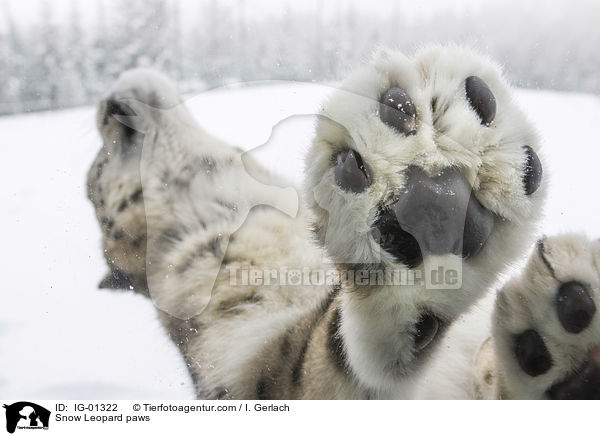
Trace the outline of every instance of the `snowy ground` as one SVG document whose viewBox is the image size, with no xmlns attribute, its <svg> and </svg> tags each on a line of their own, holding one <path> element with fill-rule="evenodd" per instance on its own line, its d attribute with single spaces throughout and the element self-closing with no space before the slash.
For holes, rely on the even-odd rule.
<svg viewBox="0 0 600 436">
<path fill-rule="evenodd" d="M 94 109 L 83 109 L 0 118 L 0 135 L 3 139 L 5 152 L 0 163 L 0 198 L 2 205 L 1 239 L 5 248 L 0 271 L 2 278 L 0 312 L 0 398 L 27 399 L 193 398 L 193 390 L 183 361 L 160 327 L 152 305 L 148 300 L 129 293 L 99 290 L 95 287 L 105 272 L 100 246 L 100 234 L 92 209 L 85 196 L 85 174 L 100 145 L 94 126 Z M 595 197 L 600 153 L 596 130 L 600 123 L 600 98 L 593 96 L 534 91 L 519 91 L 517 96 L 542 135 L 548 164 L 545 173 L 551 175 L 550 196 L 543 231 L 547 233 L 568 230 L 586 231 L 592 236 L 600 236 L 595 220 L 600 214 L 600 204 Z M 315 85 L 293 85 L 281 83 L 212 91 L 192 98 L 187 102 L 203 125 L 214 133 L 248 150 L 269 140 L 272 127 L 290 115 L 313 113 L 329 88 Z M 311 131 L 311 120 L 307 117 L 292 117 L 278 126 L 270 146 L 262 148 L 260 155 L 268 165 L 300 181 L 301 157 Z"/>
</svg>

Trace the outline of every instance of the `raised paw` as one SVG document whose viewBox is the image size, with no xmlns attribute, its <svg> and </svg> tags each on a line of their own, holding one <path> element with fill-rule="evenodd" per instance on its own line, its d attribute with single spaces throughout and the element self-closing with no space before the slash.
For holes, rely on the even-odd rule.
<svg viewBox="0 0 600 436">
<path fill-rule="evenodd" d="M 497 378 L 497 396 L 501 398 L 556 399 L 600 399 L 600 320 L 596 313 L 600 294 L 600 243 L 591 241 L 580 235 L 569 234 L 540 240 L 522 275 L 509 281 L 498 295 L 494 313 L 493 336 L 495 347 Z"/>
<path fill-rule="evenodd" d="M 545 194 L 538 137 L 511 97 L 511 89 L 493 64 L 475 53 L 454 47 L 430 47 L 409 58 L 397 53 L 381 52 L 369 66 L 348 78 L 323 107 L 312 146 L 307 157 L 307 201 L 314 215 L 314 228 L 319 242 L 344 274 L 383 276 L 386 272 L 403 274 L 407 281 L 364 280 L 345 283 L 350 291 L 343 294 L 342 331 L 350 367 L 366 387 L 384 390 L 419 367 L 457 317 L 481 297 L 508 264 L 525 253 L 535 239 L 535 229 Z M 440 270 L 445 280 L 435 279 Z"/>
<path fill-rule="evenodd" d="M 110 270 L 99 284 L 99 288 L 132 289 L 143 294 L 147 294 L 146 268 L 147 226 L 144 205 L 144 196 L 140 173 L 140 162 L 144 138 L 143 127 L 140 123 L 146 115 L 139 112 L 146 107 L 138 103 L 134 110 L 130 102 L 140 102 L 150 107 L 169 107 L 178 103 L 180 98 L 174 84 L 161 74 L 147 70 L 139 69 L 125 72 L 98 105 L 96 120 L 103 144 L 87 175 L 88 197 L 94 206 L 102 233 L 103 253 Z"/>
</svg>

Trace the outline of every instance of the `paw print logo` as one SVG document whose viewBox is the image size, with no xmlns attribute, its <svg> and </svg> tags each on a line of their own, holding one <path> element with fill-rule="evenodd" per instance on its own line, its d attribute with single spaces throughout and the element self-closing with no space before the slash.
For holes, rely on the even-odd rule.
<svg viewBox="0 0 600 436">
<path fill-rule="evenodd" d="M 287 276 L 287 284 L 292 285 L 300 285 L 302 281 L 302 275 L 300 271 L 298 270 L 289 270 Z"/>
</svg>

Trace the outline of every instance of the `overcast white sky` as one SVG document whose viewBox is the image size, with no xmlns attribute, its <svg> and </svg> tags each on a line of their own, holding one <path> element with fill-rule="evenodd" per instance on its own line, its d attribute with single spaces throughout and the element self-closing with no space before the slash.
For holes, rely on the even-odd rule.
<svg viewBox="0 0 600 436">
<path fill-rule="evenodd" d="M 540 14 L 558 13 L 563 8 L 583 8 L 594 3 L 596 0 L 555 0 L 551 1 L 533 0 L 506 1 L 496 0 L 374 0 L 307 0 L 292 2 L 285 2 L 269 0 L 218 0 L 222 7 L 230 6 L 245 9 L 248 19 L 257 18 L 265 14 L 283 15 L 286 10 L 292 12 L 306 10 L 314 10 L 320 7 L 324 16 L 334 16 L 341 8 L 354 7 L 362 13 L 385 17 L 396 7 L 403 13 L 414 17 L 427 16 L 439 10 L 451 10 L 457 13 L 468 14 L 476 9 L 484 8 L 494 1 L 508 4 L 512 7 L 519 6 L 514 12 L 525 9 L 538 9 Z M 92 23 L 99 5 L 104 5 L 111 10 L 118 11 L 118 4 L 128 0 L 88 0 L 84 2 L 75 0 L 0 0 L 0 25 L 3 31 L 6 27 L 5 15 L 9 11 L 18 25 L 36 24 L 41 18 L 43 2 L 47 2 L 52 5 L 53 20 L 59 23 L 67 21 L 74 4 L 78 8 L 84 20 Z M 184 19 L 194 20 L 197 11 L 205 5 L 208 1 L 180 0 L 170 0 L 179 2 Z"/>
</svg>

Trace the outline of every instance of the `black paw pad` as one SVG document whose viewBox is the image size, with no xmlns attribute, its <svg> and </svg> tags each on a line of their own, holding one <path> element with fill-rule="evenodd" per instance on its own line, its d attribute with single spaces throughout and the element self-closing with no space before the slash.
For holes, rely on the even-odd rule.
<svg viewBox="0 0 600 436">
<path fill-rule="evenodd" d="M 440 323 L 437 317 L 429 314 L 424 314 L 420 319 L 415 328 L 414 342 L 416 351 L 420 351 L 427 347 L 434 339 L 439 331 Z"/>
<path fill-rule="evenodd" d="M 106 107 L 103 121 L 103 125 L 107 125 L 110 117 L 134 117 L 136 114 L 130 106 L 123 102 L 113 98 L 109 98 L 106 102 Z M 135 135 L 137 133 L 135 129 L 121 122 L 122 132 L 121 138 L 125 141 L 122 147 L 122 151 L 127 151 L 129 143 Z"/>
<path fill-rule="evenodd" d="M 557 310 L 559 319 L 564 329 L 570 333 L 579 333 L 589 325 L 596 311 L 596 305 L 586 289 L 582 284 L 575 282 L 569 282 L 561 285 L 557 298 Z"/>
<path fill-rule="evenodd" d="M 127 289 L 132 287 L 134 283 L 131 277 L 126 273 L 114 268 L 107 274 L 99 284 L 97 288 L 104 289 Z"/>
<path fill-rule="evenodd" d="M 383 122 L 397 131 L 406 135 L 412 135 L 416 133 L 417 127 L 417 118 L 416 109 L 411 98 L 405 90 L 399 87 L 392 87 L 383 95 L 380 101 L 380 117 Z"/>
<path fill-rule="evenodd" d="M 548 350 L 541 336 L 534 330 L 528 330 L 515 337 L 515 352 L 518 363 L 525 373 L 533 377 L 546 373 L 552 367 L 552 359 Z"/>
<path fill-rule="evenodd" d="M 345 150 L 337 155 L 335 169 L 334 171 L 336 183 L 343 189 L 350 192 L 359 193 L 365 190 L 371 183 L 371 177 L 370 172 L 358 152 L 351 150 Z"/>
<path fill-rule="evenodd" d="M 373 237 L 380 247 L 395 257 L 397 261 L 402 262 L 410 268 L 414 268 L 421 263 L 423 258 L 421 250 L 417 241 L 412 235 L 404 230 L 399 223 L 396 214 L 390 209 L 383 209 L 374 224 L 374 227 L 371 233 Z"/>
<path fill-rule="evenodd" d="M 523 185 L 526 195 L 529 195 L 537 191 L 541 183 L 542 177 L 542 166 L 539 157 L 531 147 L 527 146 L 522 146 L 526 154 L 526 159 L 523 176 Z"/>
<path fill-rule="evenodd" d="M 580 368 L 561 382 L 556 384 L 549 389 L 548 394 L 550 399 L 563 400 L 596 400 L 600 399 L 600 349 L 596 348 L 588 352 L 588 358 Z"/>
<path fill-rule="evenodd" d="M 474 110 L 480 119 L 482 125 L 489 126 L 494 119 L 496 114 L 496 101 L 492 92 L 486 83 L 480 78 L 476 76 L 469 76 L 465 82 L 465 88 L 467 99 Z"/>
<path fill-rule="evenodd" d="M 105 116 L 103 121 L 105 125 L 108 123 L 108 118 L 111 116 L 134 116 L 135 112 L 125 103 L 115 99 L 110 98 L 106 102 Z"/>
</svg>

